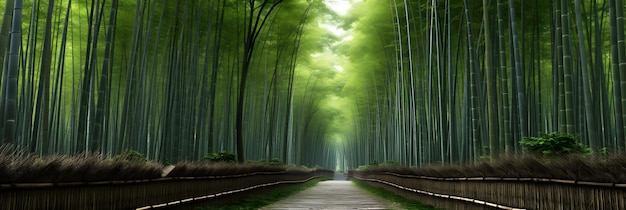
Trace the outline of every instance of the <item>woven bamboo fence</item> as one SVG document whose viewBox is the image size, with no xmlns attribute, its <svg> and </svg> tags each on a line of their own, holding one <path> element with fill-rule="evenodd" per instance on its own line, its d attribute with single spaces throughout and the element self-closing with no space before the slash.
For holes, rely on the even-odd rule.
<svg viewBox="0 0 626 210">
<path fill-rule="evenodd" d="M 278 172 L 259 172 L 244 174 L 224 176 L 190 177 L 172 177 L 156 179 L 127 181 L 76 182 L 72 183 L 36 183 L 4 184 L 0 185 L 0 209 L 125 209 L 146 209 L 179 205 L 209 199 L 218 199 L 222 196 L 275 185 L 286 184 L 302 183 L 318 177 L 332 177 L 334 172 L 326 170 L 286 170 Z"/>
<path fill-rule="evenodd" d="M 349 174 L 351 178 L 360 180 L 371 185 L 383 187 L 407 198 L 413 199 L 425 204 L 447 209 L 576 209 L 626 209 L 626 184 L 614 183 L 604 183 L 570 180 L 535 178 L 510 178 L 490 177 L 444 178 L 397 174 L 386 172 L 366 173 L 353 171 Z"/>
</svg>

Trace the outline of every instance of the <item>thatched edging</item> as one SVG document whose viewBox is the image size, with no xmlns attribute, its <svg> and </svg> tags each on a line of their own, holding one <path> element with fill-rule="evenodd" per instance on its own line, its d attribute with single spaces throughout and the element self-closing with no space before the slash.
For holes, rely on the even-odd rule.
<svg viewBox="0 0 626 210">
<path fill-rule="evenodd" d="M 352 177 L 362 181 L 376 182 L 391 186 L 400 189 L 413 192 L 436 197 L 455 200 L 473 203 L 475 204 L 487 206 L 499 209 L 510 210 L 524 210 L 526 209 L 511 207 L 486 201 L 479 200 L 471 198 L 464 197 L 452 195 L 442 194 L 427 191 L 406 187 L 393 183 L 382 180 L 376 179 L 372 179 L 364 178 L 357 176 Z"/>
<path fill-rule="evenodd" d="M 271 183 L 267 183 L 253 186 L 241 189 L 227 191 L 213 194 L 196 197 L 184 199 L 176 201 L 169 202 L 136 208 L 138 210 L 167 207 L 170 206 L 179 205 L 191 202 L 214 198 L 235 193 L 243 192 L 255 189 L 283 184 L 294 184 L 307 182 L 313 179 L 317 178 L 321 178 L 323 176 L 314 176 L 303 180 L 287 181 L 280 181 Z"/>
<path fill-rule="evenodd" d="M 369 171 L 351 171 L 350 176 L 361 180 L 368 184 L 383 187 L 404 197 L 417 200 L 423 203 L 448 209 L 476 209 L 493 208 L 504 209 L 497 206 L 521 209 L 626 209 L 626 191 L 622 183 L 608 183 L 572 180 L 540 178 L 522 178 L 476 177 L 444 178 L 428 176 L 408 175 L 379 171 L 375 172 Z"/>
<path fill-rule="evenodd" d="M 114 185 L 133 184 L 140 183 L 155 182 L 177 180 L 193 180 L 216 179 L 230 179 L 235 178 L 262 175 L 271 175 L 286 174 L 285 170 L 280 172 L 258 172 L 242 174 L 232 175 L 214 176 L 192 177 L 169 177 L 153 179 L 131 180 L 105 181 L 83 182 L 72 182 L 50 183 L 20 183 L 4 184 L 0 184 L 0 190 L 5 189 L 10 189 L 12 188 L 23 189 L 44 188 L 57 187 L 89 186 L 104 185 Z"/>
<path fill-rule="evenodd" d="M 286 184 L 304 182 L 316 177 L 332 177 L 334 172 L 327 170 L 314 170 L 308 169 L 288 170 L 284 169 L 279 172 L 260 172 L 221 176 L 185 177 L 172 177 L 127 181 L 70 182 L 66 183 L 34 183 L 4 184 L 0 191 L 0 209 L 131 209 L 146 207 L 153 207 L 185 204 L 202 199 L 221 199 L 221 196 L 279 184 Z"/>
<path fill-rule="evenodd" d="M 626 188 L 626 183 L 616 183 L 594 182 L 589 181 L 569 180 L 558 179 L 546 178 L 527 178 L 509 177 L 511 178 L 503 177 L 469 177 L 447 178 L 434 177 L 426 176 L 406 175 L 389 172 L 384 172 L 387 174 L 399 177 L 421 179 L 435 180 L 446 181 L 502 181 L 541 182 L 547 182 L 567 184 L 581 185 L 594 186 L 605 187 L 609 187 Z"/>
</svg>

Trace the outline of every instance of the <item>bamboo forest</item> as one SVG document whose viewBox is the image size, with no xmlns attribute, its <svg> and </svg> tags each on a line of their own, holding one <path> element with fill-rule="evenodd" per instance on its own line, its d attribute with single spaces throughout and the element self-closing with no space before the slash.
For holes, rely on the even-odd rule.
<svg viewBox="0 0 626 210">
<path fill-rule="evenodd" d="M 626 95 L 626 50 L 623 0 L 617 0 L 262 0 L 6 0 L 0 7 L 3 11 L 0 32 L 0 143 L 28 152 L 42 155 L 96 152 L 111 157 L 130 149 L 144 155 L 147 159 L 163 163 L 202 160 L 208 153 L 231 152 L 241 162 L 277 159 L 285 163 L 344 170 L 374 163 L 394 162 L 406 166 L 470 163 L 481 160 L 492 160 L 525 152 L 520 143 L 525 138 L 554 133 L 571 134 L 594 155 L 619 154 L 625 151 Z"/>
</svg>

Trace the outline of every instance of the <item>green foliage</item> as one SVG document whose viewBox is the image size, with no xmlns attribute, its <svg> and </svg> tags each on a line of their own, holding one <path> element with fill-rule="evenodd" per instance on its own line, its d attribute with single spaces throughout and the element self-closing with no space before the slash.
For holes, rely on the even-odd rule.
<svg viewBox="0 0 626 210">
<path fill-rule="evenodd" d="M 147 162 L 147 160 L 143 154 L 137 151 L 130 149 L 126 149 L 121 153 L 119 154 L 114 157 L 114 160 L 119 161 L 138 162 Z"/>
<path fill-rule="evenodd" d="M 611 154 L 612 153 L 609 148 L 605 147 L 601 148 L 598 151 L 599 155 L 603 157 L 609 157 Z"/>
<path fill-rule="evenodd" d="M 399 166 L 403 165 L 399 162 L 390 160 L 380 163 L 376 160 L 372 160 L 368 165 L 363 165 L 358 167 L 357 170 L 365 169 L 375 167 L 387 167 Z"/>
<path fill-rule="evenodd" d="M 481 155 L 480 153 L 479 160 L 482 161 L 486 161 L 491 159 L 490 152 L 491 154 L 489 146 L 482 146 Z"/>
<path fill-rule="evenodd" d="M 271 165 L 285 165 L 285 163 L 277 158 L 272 158 L 268 163 Z"/>
<path fill-rule="evenodd" d="M 285 164 L 284 162 L 277 158 L 272 158 L 271 160 L 267 161 L 266 159 L 262 159 L 257 161 L 247 161 L 250 163 L 254 163 L 263 164 L 279 166 L 284 166 Z"/>
<path fill-rule="evenodd" d="M 223 152 L 215 153 L 210 153 L 205 156 L 205 159 L 207 159 L 211 162 L 226 162 L 231 163 L 236 162 L 236 155 L 233 153 L 222 151 Z"/>
<path fill-rule="evenodd" d="M 583 154 L 590 153 L 590 149 L 584 145 L 576 141 L 576 136 L 571 134 L 552 132 L 554 133 L 545 134 L 540 137 L 525 137 L 520 141 L 520 145 L 527 151 L 534 154 L 541 155 L 553 156 L 573 154 Z"/>
<path fill-rule="evenodd" d="M 370 162 L 369 165 L 371 166 L 375 166 L 379 165 L 378 161 L 376 160 L 374 160 Z"/>
<path fill-rule="evenodd" d="M 401 163 L 396 161 L 386 161 L 378 165 L 381 166 L 385 167 L 388 166 L 401 166 Z"/>
</svg>

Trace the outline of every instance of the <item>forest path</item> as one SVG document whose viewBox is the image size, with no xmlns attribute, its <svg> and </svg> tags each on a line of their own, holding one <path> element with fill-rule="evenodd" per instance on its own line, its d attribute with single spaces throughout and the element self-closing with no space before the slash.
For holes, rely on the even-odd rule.
<svg viewBox="0 0 626 210">
<path fill-rule="evenodd" d="M 277 202 L 261 209 L 268 210 L 302 209 L 394 209 L 394 205 L 389 202 L 379 198 L 374 197 L 366 192 L 356 187 L 352 182 L 343 180 L 321 181 L 315 186 L 311 188 L 290 196 L 283 200 Z"/>
</svg>

